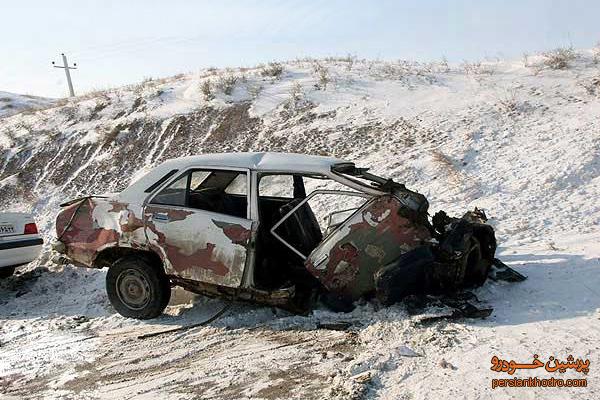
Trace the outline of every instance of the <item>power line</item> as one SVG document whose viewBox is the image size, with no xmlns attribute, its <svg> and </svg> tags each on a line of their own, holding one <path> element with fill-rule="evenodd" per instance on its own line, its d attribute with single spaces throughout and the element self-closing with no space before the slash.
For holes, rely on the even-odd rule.
<svg viewBox="0 0 600 400">
<path fill-rule="evenodd" d="M 63 68 L 65 71 L 66 76 L 69 90 L 70 97 L 74 97 L 75 96 L 72 82 L 69 69 L 77 69 L 76 64 L 75 62 L 72 67 L 68 65 L 66 54 L 62 53 L 61 54 L 63 61 L 63 65 L 61 66 L 56 66 L 54 60 L 52 63 L 53 67 L 58 68 Z"/>
</svg>

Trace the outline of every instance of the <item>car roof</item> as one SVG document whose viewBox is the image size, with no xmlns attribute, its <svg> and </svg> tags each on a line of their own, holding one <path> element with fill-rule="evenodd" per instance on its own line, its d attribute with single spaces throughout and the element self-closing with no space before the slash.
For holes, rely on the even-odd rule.
<svg viewBox="0 0 600 400">
<path fill-rule="evenodd" d="M 208 166 L 238 168 L 244 168 L 259 171 L 295 172 L 302 173 L 327 174 L 331 171 L 331 165 L 342 163 L 348 163 L 348 161 L 330 157 L 292 153 L 264 152 L 242 152 L 240 153 L 217 153 L 189 156 L 169 160 L 162 163 L 172 168 L 182 169 L 197 166 Z"/>
<path fill-rule="evenodd" d="M 331 157 L 308 155 L 292 153 L 262 152 L 242 152 L 240 153 L 218 153 L 198 155 L 171 159 L 160 164 L 141 177 L 120 193 L 119 197 L 124 201 L 133 201 L 138 200 L 141 193 L 171 171 L 176 169 L 180 172 L 189 168 L 200 167 L 241 168 L 265 172 L 286 172 L 332 176 L 331 166 L 339 163 L 350 164 L 347 161 Z"/>
</svg>

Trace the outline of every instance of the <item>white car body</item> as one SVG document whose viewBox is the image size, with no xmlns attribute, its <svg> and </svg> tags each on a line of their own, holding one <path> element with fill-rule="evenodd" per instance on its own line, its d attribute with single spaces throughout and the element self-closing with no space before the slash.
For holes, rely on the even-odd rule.
<svg viewBox="0 0 600 400">
<path fill-rule="evenodd" d="M 0 270 L 5 270 L 29 263 L 37 258 L 42 248 L 43 240 L 38 232 L 32 215 L 24 213 L 0 213 Z"/>
</svg>

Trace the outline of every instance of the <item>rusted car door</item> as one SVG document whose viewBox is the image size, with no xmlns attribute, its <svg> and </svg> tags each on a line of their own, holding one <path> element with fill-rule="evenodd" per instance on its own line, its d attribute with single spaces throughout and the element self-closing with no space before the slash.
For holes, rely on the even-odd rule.
<svg viewBox="0 0 600 400">
<path fill-rule="evenodd" d="M 248 219 L 249 187 L 249 170 L 199 169 L 187 171 L 162 188 L 149 199 L 144 209 L 144 217 L 149 246 L 160 254 L 167 267 L 167 272 L 188 279 L 230 287 L 240 287 L 243 277 L 254 227 L 252 220 Z"/>
</svg>

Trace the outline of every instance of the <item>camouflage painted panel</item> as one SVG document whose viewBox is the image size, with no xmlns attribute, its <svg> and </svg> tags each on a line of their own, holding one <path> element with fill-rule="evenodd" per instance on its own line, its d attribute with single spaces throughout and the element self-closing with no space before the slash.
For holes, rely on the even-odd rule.
<svg viewBox="0 0 600 400">
<path fill-rule="evenodd" d="M 58 215 L 56 223 L 57 233 L 67 248 L 67 255 L 73 260 L 91 267 L 98 252 L 108 247 L 119 246 L 146 248 L 146 240 L 143 228 L 143 221 L 137 216 L 134 210 L 129 209 L 127 204 L 114 202 L 110 202 L 98 199 L 88 198 L 67 207 Z M 137 215 L 142 215 L 138 207 Z"/>
<path fill-rule="evenodd" d="M 252 229 L 252 221 L 200 211 L 180 210 L 155 205 L 151 205 L 146 208 L 145 214 L 147 219 L 147 232 L 150 247 L 160 255 L 166 267 L 168 273 L 189 279 L 231 287 L 238 287 L 241 283 L 246 262 L 247 248 L 250 240 Z M 155 217 L 158 213 L 162 215 L 162 220 Z"/>
<path fill-rule="evenodd" d="M 418 246 L 430 238 L 429 230 L 425 227 L 416 224 L 401 215 L 400 211 L 403 206 L 398 199 L 391 195 L 386 195 L 371 199 L 363 207 L 332 234 L 310 255 L 306 263 L 307 269 L 322 282 L 327 289 L 350 298 L 354 300 L 374 290 L 373 274 L 405 252 Z"/>
</svg>

